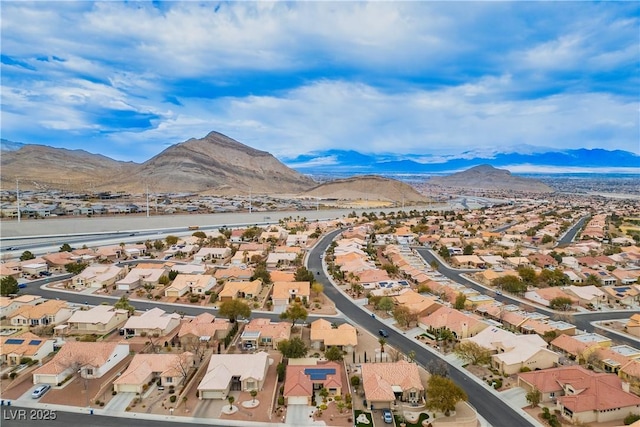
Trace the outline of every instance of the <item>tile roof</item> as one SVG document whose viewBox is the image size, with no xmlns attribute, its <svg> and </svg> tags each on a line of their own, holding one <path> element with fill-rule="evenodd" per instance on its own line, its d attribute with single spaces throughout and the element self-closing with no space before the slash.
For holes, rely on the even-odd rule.
<svg viewBox="0 0 640 427">
<path fill-rule="evenodd" d="M 107 305 L 99 305 L 87 310 L 76 310 L 68 320 L 68 323 L 104 324 L 108 324 L 115 316 L 120 315 L 125 317 L 128 315 L 128 311 L 123 309 L 117 309 L 113 306 Z"/>
<path fill-rule="evenodd" d="M 313 389 L 313 383 L 321 384 L 326 388 L 342 388 L 342 369 L 341 365 L 335 362 L 326 362 L 313 365 L 288 365 L 286 371 L 284 389 L 285 398 L 297 396 L 310 396 Z M 331 370 L 336 373 L 327 373 L 322 378 L 312 379 L 308 372 L 312 369 L 323 370 Z"/>
<path fill-rule="evenodd" d="M 48 300 L 41 304 L 35 305 L 24 305 L 18 308 L 10 317 L 13 318 L 19 316 L 21 316 L 27 319 L 40 319 L 46 316 L 51 316 L 57 314 L 62 309 L 67 308 L 67 304 L 65 301 L 57 300 Z"/>
<path fill-rule="evenodd" d="M 614 374 L 596 373 L 580 366 L 567 366 L 558 368 L 522 373 L 518 374 L 521 378 L 544 393 L 555 392 L 561 392 L 569 386 L 577 393 L 558 397 L 558 402 L 576 413 L 595 410 L 600 411 L 625 407 L 629 406 L 640 405 L 640 398 L 630 393 L 623 391 L 621 379 Z"/>
<path fill-rule="evenodd" d="M 155 374 L 164 377 L 176 377 L 182 375 L 183 370 L 188 366 L 192 366 L 193 354 L 189 352 L 185 352 L 180 354 L 136 354 L 125 371 L 112 383 L 117 384 L 140 384 L 148 380 L 150 375 Z"/>
<path fill-rule="evenodd" d="M 402 360 L 394 363 L 365 363 L 361 365 L 361 368 L 364 392 L 367 400 L 372 401 L 387 401 L 394 400 L 395 396 L 393 390 L 393 386 L 397 386 L 401 387 L 403 391 L 410 389 L 425 390 L 420 378 L 418 367 L 416 364 Z"/>
<path fill-rule="evenodd" d="M 62 347 L 52 360 L 34 371 L 33 374 L 59 374 L 64 372 L 76 364 L 78 368 L 87 366 L 96 367 L 102 367 L 107 361 L 117 350 L 119 346 L 128 353 L 129 347 L 128 343 L 108 342 L 92 342 L 68 341 Z"/>
<path fill-rule="evenodd" d="M 321 340 L 325 346 L 346 346 L 350 345 L 355 346 L 358 342 L 356 328 L 347 323 L 343 323 L 336 328 L 332 327 L 331 323 L 324 319 L 319 319 L 311 323 L 310 328 L 310 337 L 311 341 Z"/>
<path fill-rule="evenodd" d="M 198 390 L 215 390 L 226 389 L 233 376 L 239 376 L 241 381 L 252 378 L 258 381 L 264 381 L 265 371 L 271 360 L 266 352 L 261 351 L 253 354 L 212 354 L 206 373 L 198 386 Z"/>
</svg>

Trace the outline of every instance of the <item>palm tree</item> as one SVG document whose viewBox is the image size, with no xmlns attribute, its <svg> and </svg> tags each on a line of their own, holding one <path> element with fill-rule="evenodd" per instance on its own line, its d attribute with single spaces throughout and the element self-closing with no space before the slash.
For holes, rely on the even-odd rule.
<svg viewBox="0 0 640 427">
<path fill-rule="evenodd" d="M 384 347 L 387 342 L 387 340 L 383 337 L 382 337 L 378 339 L 378 341 L 381 347 L 381 353 L 384 353 Z"/>
<path fill-rule="evenodd" d="M 253 403 L 255 403 L 255 397 L 256 397 L 258 393 L 256 389 L 252 389 L 250 392 L 250 394 L 253 399 Z"/>
</svg>

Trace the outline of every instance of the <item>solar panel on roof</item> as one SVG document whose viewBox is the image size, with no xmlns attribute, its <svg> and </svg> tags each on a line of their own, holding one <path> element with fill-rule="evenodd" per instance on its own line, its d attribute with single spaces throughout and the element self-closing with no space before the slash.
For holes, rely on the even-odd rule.
<svg viewBox="0 0 640 427">
<path fill-rule="evenodd" d="M 336 368 L 306 368 L 304 371 L 305 375 L 309 376 L 311 380 L 325 380 L 328 375 L 336 375 Z"/>
<path fill-rule="evenodd" d="M 30 345 L 40 345 L 42 342 L 42 340 L 32 340 L 27 344 Z"/>
<path fill-rule="evenodd" d="M 14 345 L 16 345 L 24 343 L 24 339 L 9 339 L 5 341 L 5 344 Z"/>
</svg>

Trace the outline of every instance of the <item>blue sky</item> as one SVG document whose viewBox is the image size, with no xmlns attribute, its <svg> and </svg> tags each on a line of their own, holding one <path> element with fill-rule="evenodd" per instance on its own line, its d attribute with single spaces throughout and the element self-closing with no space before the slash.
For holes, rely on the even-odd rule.
<svg viewBox="0 0 640 427">
<path fill-rule="evenodd" d="M 13 141 L 83 149 L 122 160 L 144 161 L 175 143 L 202 137 L 214 130 L 285 160 L 302 153 L 332 149 L 352 149 L 365 153 L 456 155 L 464 152 L 481 153 L 586 148 L 623 149 L 640 155 L 640 38 L 640 4 L 633 2 L 252 2 L 29 2 L 4 0 L 1 9 L 1 54 L 2 137 Z"/>
</svg>

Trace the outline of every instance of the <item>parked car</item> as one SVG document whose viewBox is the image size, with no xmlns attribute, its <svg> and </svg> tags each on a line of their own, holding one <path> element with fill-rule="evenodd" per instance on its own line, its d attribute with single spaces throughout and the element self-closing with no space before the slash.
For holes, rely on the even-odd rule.
<svg viewBox="0 0 640 427">
<path fill-rule="evenodd" d="M 389 336 L 388 331 L 384 329 L 380 329 L 378 332 L 381 337 L 385 337 L 385 338 Z"/>
<path fill-rule="evenodd" d="M 50 385 L 46 384 L 37 387 L 32 393 L 32 397 L 33 399 L 37 399 L 43 396 L 51 387 Z"/>
<path fill-rule="evenodd" d="M 386 424 L 390 424 L 393 423 L 393 417 L 391 411 L 388 409 L 383 409 L 383 419 Z"/>
</svg>

